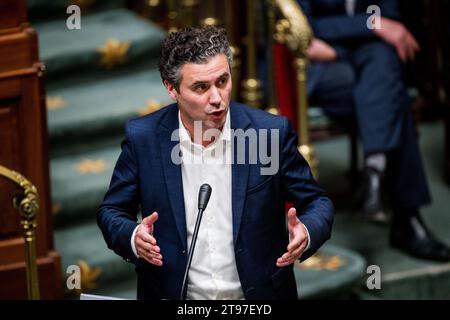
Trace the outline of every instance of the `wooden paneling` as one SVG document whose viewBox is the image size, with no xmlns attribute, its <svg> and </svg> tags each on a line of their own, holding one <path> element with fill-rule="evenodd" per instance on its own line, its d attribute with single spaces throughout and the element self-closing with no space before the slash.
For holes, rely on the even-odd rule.
<svg viewBox="0 0 450 320">
<path fill-rule="evenodd" d="M 29 36 L 25 33 L 20 33 L 18 34 L 12 34 L 6 35 L 0 38 L 0 46 L 2 49 L 2 58 L 0 61 L 0 72 L 2 72 L 24 68 L 28 67 L 32 62 L 32 54 L 30 50 Z"/>
<path fill-rule="evenodd" d="M 26 22 L 26 5 L 25 1 L 17 0 L 0 0 L 0 32 L 12 32 L 14 28 L 21 27 L 19 26 Z"/>
<path fill-rule="evenodd" d="M 0 163 L 9 168 L 19 168 L 18 149 L 18 138 L 19 134 L 17 109 L 13 103 L 7 103 L 5 104 L 0 104 L 0 139 L 1 143 L 0 152 Z M 17 188 L 13 183 L 4 179 L 0 179 L 0 238 L 6 238 L 19 235 L 17 232 L 20 226 L 19 222 L 19 218 L 16 211 L 12 207 L 11 196 Z"/>
<path fill-rule="evenodd" d="M 37 261 L 38 265 L 40 293 L 41 299 L 61 299 L 61 288 L 64 283 L 60 282 L 57 287 L 55 284 L 55 279 L 62 279 L 62 272 L 60 268 L 61 261 L 59 255 L 54 252 L 49 252 L 47 256 L 39 258 Z M 1 285 L 0 296 L 0 300 L 9 299 L 27 299 L 27 291 L 26 276 L 25 263 L 22 262 L 5 266 L 0 266 L 0 281 Z"/>
<path fill-rule="evenodd" d="M 0 164 L 20 173 L 36 186 L 40 196 L 40 206 L 37 216 L 36 238 L 41 298 L 47 299 L 62 298 L 61 262 L 58 253 L 53 250 L 53 230 L 50 198 L 49 167 L 47 141 L 47 129 L 45 103 L 45 94 L 43 89 L 42 66 L 38 58 L 37 36 L 26 20 L 26 7 L 25 0 L 0 0 Z M 10 203 L 16 189 L 12 184 L 1 177 L 0 182 L 0 299 L 27 299 L 27 292 L 25 266 L 25 251 L 22 228 L 19 219 L 19 214 Z"/>
</svg>

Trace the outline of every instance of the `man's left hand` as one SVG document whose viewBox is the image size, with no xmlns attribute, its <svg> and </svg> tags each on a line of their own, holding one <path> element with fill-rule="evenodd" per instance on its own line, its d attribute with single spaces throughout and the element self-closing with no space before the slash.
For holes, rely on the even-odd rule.
<svg viewBox="0 0 450 320">
<path fill-rule="evenodd" d="M 288 224 L 289 238 L 289 243 L 287 247 L 287 251 L 279 258 L 278 258 L 276 263 L 277 267 L 283 267 L 289 265 L 293 263 L 298 259 L 299 259 L 308 244 L 308 237 L 306 228 L 303 223 L 301 223 L 296 214 L 296 210 L 293 206 L 287 213 Z"/>
</svg>

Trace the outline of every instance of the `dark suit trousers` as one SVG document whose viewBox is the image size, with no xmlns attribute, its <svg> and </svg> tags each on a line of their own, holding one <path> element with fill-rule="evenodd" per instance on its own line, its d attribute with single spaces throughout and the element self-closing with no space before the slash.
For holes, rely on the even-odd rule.
<svg viewBox="0 0 450 320">
<path fill-rule="evenodd" d="M 321 105 L 328 114 L 348 130 L 357 130 L 366 155 L 373 153 L 382 152 L 388 156 L 387 176 L 393 206 L 405 208 L 417 208 L 431 201 L 417 140 L 417 135 L 414 125 L 411 112 L 411 103 L 403 79 L 403 67 L 393 47 L 381 41 L 372 40 L 344 47 L 336 46 L 339 60 L 329 63 L 313 63 L 309 66 L 308 75 L 308 91 L 311 103 Z"/>
</svg>

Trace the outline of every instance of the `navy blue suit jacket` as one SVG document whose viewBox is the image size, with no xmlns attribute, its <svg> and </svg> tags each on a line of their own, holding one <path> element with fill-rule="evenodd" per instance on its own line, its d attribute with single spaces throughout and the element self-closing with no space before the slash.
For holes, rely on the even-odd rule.
<svg viewBox="0 0 450 320">
<path fill-rule="evenodd" d="M 314 36 L 330 44 L 342 42 L 372 38 L 376 37 L 371 29 L 367 28 L 367 20 L 372 13 L 367 13 L 367 8 L 372 5 L 377 5 L 380 9 L 381 16 L 396 19 L 400 19 L 399 5 L 397 0 L 356 0 L 355 11 L 353 16 L 347 15 L 345 7 L 345 0 L 297 0 L 309 21 L 314 31 Z"/>
<path fill-rule="evenodd" d="M 179 299 L 184 272 L 187 261 L 187 239 L 181 167 L 171 161 L 171 152 L 179 141 L 171 141 L 172 132 L 179 128 L 177 104 L 172 104 L 152 114 L 129 121 L 126 126 L 126 136 L 122 144 L 122 151 L 115 167 L 109 189 L 98 211 L 97 220 L 108 247 L 128 261 L 134 262 L 138 278 L 138 298 L 160 298 Z M 277 173 L 268 176 L 260 175 L 261 164 L 232 164 L 232 196 L 233 238 L 237 268 L 245 299 L 296 299 L 297 293 L 292 266 L 276 268 L 276 261 L 286 250 L 288 239 L 285 222 L 285 201 L 294 202 L 301 220 L 309 230 L 311 241 L 309 250 L 302 255 L 303 260 L 315 252 L 330 236 L 334 210 L 331 202 L 314 180 L 307 164 L 297 150 L 297 137 L 286 118 L 271 115 L 262 111 L 232 102 L 230 106 L 231 129 L 279 129 L 279 144 L 280 167 Z M 144 217 L 155 211 L 160 215 L 154 226 L 154 236 L 157 240 L 164 258 L 162 267 L 152 265 L 140 258 L 136 260 L 129 241 L 135 228 L 139 205 Z"/>
</svg>

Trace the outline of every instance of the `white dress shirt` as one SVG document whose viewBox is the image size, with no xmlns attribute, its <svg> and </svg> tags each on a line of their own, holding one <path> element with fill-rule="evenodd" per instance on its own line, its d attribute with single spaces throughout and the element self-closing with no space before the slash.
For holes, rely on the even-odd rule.
<svg viewBox="0 0 450 320">
<path fill-rule="evenodd" d="M 230 160 L 231 152 L 230 114 L 228 110 L 223 130 L 215 141 L 206 147 L 193 143 L 179 116 L 180 128 L 180 145 L 182 157 L 181 168 L 187 231 L 188 249 L 191 242 L 198 211 L 198 194 L 200 186 L 204 183 L 208 183 L 212 189 L 211 197 L 202 218 L 188 279 L 187 299 L 240 299 L 244 298 L 237 270 L 233 242 L 231 179 L 231 162 L 225 160 Z"/>
</svg>

